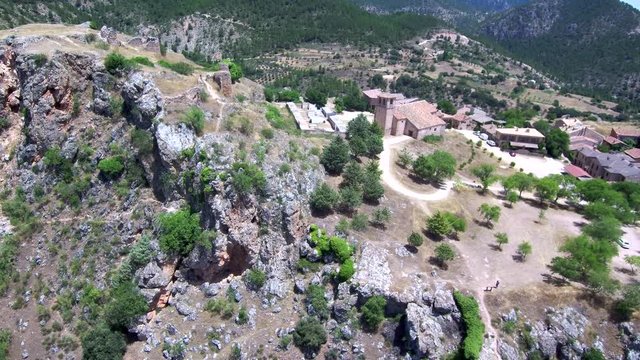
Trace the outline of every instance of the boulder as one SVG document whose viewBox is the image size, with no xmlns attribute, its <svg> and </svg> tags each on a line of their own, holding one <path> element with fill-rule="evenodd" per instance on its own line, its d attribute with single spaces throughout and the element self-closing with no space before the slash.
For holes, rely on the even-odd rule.
<svg viewBox="0 0 640 360">
<path fill-rule="evenodd" d="M 194 147 L 196 137 L 194 131 L 184 124 L 174 125 L 167 125 L 159 122 L 155 128 L 155 134 L 157 141 L 158 148 L 161 159 L 165 166 L 170 167 L 179 164 L 179 160 L 183 151 Z"/>
<path fill-rule="evenodd" d="M 347 322 L 349 319 L 349 315 L 351 310 L 356 304 L 358 300 L 357 296 L 355 294 L 351 294 L 350 287 L 348 283 L 342 283 L 338 285 L 338 290 L 336 299 L 333 304 L 333 315 L 336 320 L 341 323 Z"/>
<path fill-rule="evenodd" d="M 142 269 L 137 271 L 136 275 L 138 286 L 149 289 L 153 289 L 162 288 L 168 285 L 171 279 L 165 275 L 162 269 L 153 261 L 148 264 Z"/>
<path fill-rule="evenodd" d="M 519 353 L 517 349 L 517 347 L 512 346 L 506 342 L 499 338 L 498 343 L 498 349 L 500 357 L 503 360 L 520 360 L 521 358 Z"/>
<path fill-rule="evenodd" d="M 129 121 L 141 128 L 146 129 L 150 127 L 154 120 L 163 118 L 164 111 L 164 102 L 163 97 L 153 81 L 146 75 L 140 72 L 134 72 L 129 77 L 122 87 L 121 94 L 123 98 L 125 107 L 125 113 Z"/>
<path fill-rule="evenodd" d="M 378 247 L 371 243 L 367 242 L 362 245 L 362 251 L 357 263 L 357 269 L 352 281 L 356 286 L 357 291 L 361 298 L 368 298 L 374 295 L 388 295 L 392 279 L 391 271 L 388 262 L 388 250 Z"/>
<path fill-rule="evenodd" d="M 407 307 L 406 314 L 407 318 L 406 323 L 406 332 L 410 346 L 415 353 L 421 358 L 434 359 L 432 360 L 443 358 L 447 353 L 441 339 L 449 335 L 444 333 L 440 325 L 431 314 L 431 310 L 426 307 L 414 303 L 410 303 Z"/>
</svg>

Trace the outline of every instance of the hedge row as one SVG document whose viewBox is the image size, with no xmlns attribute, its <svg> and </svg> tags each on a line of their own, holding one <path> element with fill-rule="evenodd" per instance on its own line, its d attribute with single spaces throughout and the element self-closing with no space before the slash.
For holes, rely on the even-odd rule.
<svg viewBox="0 0 640 360">
<path fill-rule="evenodd" d="M 462 344 L 464 359 L 470 360 L 474 360 L 478 359 L 483 345 L 485 329 L 485 325 L 482 321 L 479 311 L 479 306 L 475 299 L 471 296 L 466 296 L 460 292 L 455 291 L 453 295 L 458 308 L 460 310 L 465 327 L 465 337 Z"/>
</svg>

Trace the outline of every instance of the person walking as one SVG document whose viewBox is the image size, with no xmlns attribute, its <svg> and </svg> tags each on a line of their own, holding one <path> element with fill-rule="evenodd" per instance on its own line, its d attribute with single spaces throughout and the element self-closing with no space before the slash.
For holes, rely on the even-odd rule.
<svg viewBox="0 0 640 360">
<path fill-rule="evenodd" d="M 498 287 L 500 283 L 500 282 L 498 279 L 496 282 L 495 288 L 499 288 Z"/>
</svg>

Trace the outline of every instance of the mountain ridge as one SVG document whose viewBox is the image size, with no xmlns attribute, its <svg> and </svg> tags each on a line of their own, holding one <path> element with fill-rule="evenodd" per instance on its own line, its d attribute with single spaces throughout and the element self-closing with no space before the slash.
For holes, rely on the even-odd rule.
<svg viewBox="0 0 640 360">
<path fill-rule="evenodd" d="M 538 0 L 529 4 L 506 11 L 487 20 L 480 26 L 480 35 L 498 45 L 512 55 L 563 80 L 571 88 L 591 91 L 595 94 L 605 95 L 609 92 L 615 97 L 621 97 L 633 101 L 638 100 L 638 90 L 640 86 L 640 54 L 636 51 L 640 46 L 640 12 L 617 0 L 604 0 L 596 2 L 584 2 L 576 0 L 560 0 L 542 1 Z"/>
</svg>

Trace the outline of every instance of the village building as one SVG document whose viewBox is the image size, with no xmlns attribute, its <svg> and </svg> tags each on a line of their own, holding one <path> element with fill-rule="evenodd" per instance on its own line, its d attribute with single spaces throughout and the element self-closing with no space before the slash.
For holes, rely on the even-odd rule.
<svg viewBox="0 0 640 360">
<path fill-rule="evenodd" d="M 474 124 L 468 114 L 472 110 L 467 107 L 463 107 L 456 112 L 456 114 L 452 115 L 444 114 L 443 119 L 447 124 L 448 127 L 453 129 L 466 130 L 473 129 Z"/>
<path fill-rule="evenodd" d="M 423 100 L 407 99 L 401 94 L 397 94 L 385 93 L 378 90 L 370 90 L 364 92 L 364 96 L 375 109 L 374 116 L 374 120 L 383 130 L 384 135 L 407 135 L 419 139 L 429 135 L 442 136 L 446 128 L 446 124 L 436 106 Z"/>
<path fill-rule="evenodd" d="M 625 151 L 625 155 L 627 155 L 630 161 L 637 164 L 640 163 L 640 148 L 633 148 Z"/>
<path fill-rule="evenodd" d="M 498 146 L 502 148 L 518 148 L 530 150 L 538 150 L 541 143 L 544 143 L 545 136 L 534 128 L 496 128 L 492 139 L 496 144 Z"/>
<path fill-rule="evenodd" d="M 589 175 L 590 174 L 578 166 L 571 164 L 567 164 L 564 169 L 564 173 L 574 177 L 575 178 L 579 180 L 587 180 L 593 178 Z"/>
<path fill-rule="evenodd" d="M 584 125 L 580 120 L 575 118 L 564 117 L 559 119 L 554 123 L 554 127 L 559 129 L 568 134 L 570 139 L 569 150 L 574 152 L 584 147 L 595 148 L 599 146 L 603 141 L 604 137 L 596 131 Z"/>
<path fill-rule="evenodd" d="M 492 124 L 505 124 L 504 121 L 497 120 L 490 116 L 483 110 L 479 108 L 473 108 L 469 116 L 472 121 L 480 127 L 485 125 Z"/>
<path fill-rule="evenodd" d="M 626 154 L 620 153 L 604 153 L 588 148 L 583 148 L 578 151 L 574 159 L 574 164 L 584 170 L 590 175 L 595 178 L 600 178 L 609 181 L 627 181 L 640 182 L 640 169 L 637 164 L 632 161 Z"/>
<path fill-rule="evenodd" d="M 615 138 L 625 143 L 629 142 L 633 142 L 634 145 L 638 145 L 640 142 L 640 129 L 611 129 L 610 136 Z"/>
<path fill-rule="evenodd" d="M 612 151 L 618 151 L 624 147 L 625 143 L 615 137 L 611 136 L 605 136 L 603 139 L 601 151 L 602 150 L 607 152 Z"/>
</svg>

